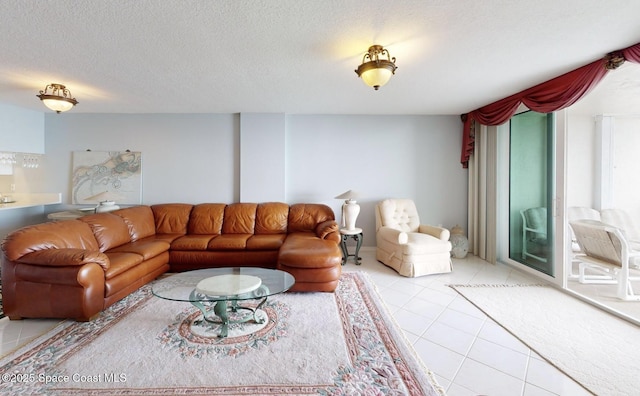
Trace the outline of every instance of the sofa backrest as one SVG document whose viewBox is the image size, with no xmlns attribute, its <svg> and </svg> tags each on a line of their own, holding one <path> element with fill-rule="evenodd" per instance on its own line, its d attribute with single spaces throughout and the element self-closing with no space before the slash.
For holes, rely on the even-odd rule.
<svg viewBox="0 0 640 396">
<path fill-rule="evenodd" d="M 88 215 L 79 218 L 80 221 L 86 223 L 90 228 L 94 236 L 98 243 L 101 252 L 120 246 L 131 241 L 131 239 L 127 225 L 123 219 L 112 212 L 107 212 Z"/>
<path fill-rule="evenodd" d="M 289 206 L 288 204 L 279 202 L 270 202 L 266 203 L 257 204 L 255 227 L 255 234 L 286 234 L 288 228 Z"/>
<path fill-rule="evenodd" d="M 186 204 L 158 204 L 151 207 L 155 217 L 157 233 L 174 233 L 200 235 L 240 234 L 285 234 L 289 232 L 314 232 L 317 225 L 328 220 L 336 220 L 331 208 L 323 204 L 294 204 L 290 206 L 281 202 L 266 202 L 264 203 L 204 203 L 192 205 Z"/>
<path fill-rule="evenodd" d="M 83 249 L 95 251 L 99 250 L 99 245 L 89 225 L 79 220 L 65 220 L 67 221 L 51 222 L 28 226 L 19 229 L 14 231 L 5 237 L 2 244 L 2 248 L 7 258 L 13 262 L 26 254 L 41 250 L 71 248 Z"/>
<path fill-rule="evenodd" d="M 325 221 L 331 220 L 335 220 L 334 214 L 331 208 L 323 204 L 316 204 L 301 203 L 291 205 L 289 212 L 288 223 L 288 233 L 299 232 L 314 232 L 317 225 Z"/>
<path fill-rule="evenodd" d="M 189 223 L 191 213 L 194 205 L 190 204 L 176 203 L 171 203 L 169 204 L 160 204 L 152 205 L 151 208 L 154 216 L 156 231 L 157 234 L 186 234 Z"/>
<path fill-rule="evenodd" d="M 226 204 L 216 203 L 204 203 L 195 205 L 192 210 L 191 213 L 188 226 L 188 233 L 196 235 L 218 234 L 222 234 L 222 226 Z"/>
<path fill-rule="evenodd" d="M 155 220 L 151 207 L 143 205 L 141 206 L 137 206 L 121 209 L 110 213 L 112 213 L 121 217 L 127 225 L 131 241 L 136 241 L 151 236 L 155 235 L 156 231 Z"/>
<path fill-rule="evenodd" d="M 224 216 L 222 231 L 223 234 L 254 234 L 255 226 L 257 204 L 251 203 L 234 203 L 226 206 Z"/>
</svg>

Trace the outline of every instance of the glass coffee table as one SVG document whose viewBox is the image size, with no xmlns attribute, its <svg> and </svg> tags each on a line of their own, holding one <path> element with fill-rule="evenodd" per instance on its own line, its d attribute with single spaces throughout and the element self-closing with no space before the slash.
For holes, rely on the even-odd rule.
<svg viewBox="0 0 640 396">
<path fill-rule="evenodd" d="M 158 280 L 153 283 L 152 288 L 153 295 L 167 300 L 189 302 L 200 310 L 203 316 L 202 324 L 208 324 L 220 326 L 219 337 L 227 337 L 229 325 L 236 323 L 244 323 L 252 320 L 257 323 L 263 323 L 265 319 L 258 316 L 258 311 L 266 302 L 268 297 L 274 295 L 285 292 L 294 285 L 296 279 L 290 274 L 280 270 L 249 267 L 227 267 L 222 268 L 195 270 L 174 274 Z M 241 303 L 248 300 L 261 300 L 254 309 Z M 244 314 L 236 315 L 241 310 Z M 233 318 L 228 314 L 234 313 Z"/>
</svg>

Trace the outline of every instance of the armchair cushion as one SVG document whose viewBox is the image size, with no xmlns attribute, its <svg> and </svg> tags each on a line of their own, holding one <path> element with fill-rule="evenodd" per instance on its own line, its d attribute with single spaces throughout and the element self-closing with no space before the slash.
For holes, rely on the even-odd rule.
<svg viewBox="0 0 640 396">
<path fill-rule="evenodd" d="M 419 225 L 419 233 L 427 234 L 435 237 L 443 241 L 449 241 L 450 237 L 450 231 L 446 228 L 428 225 Z"/>
<path fill-rule="evenodd" d="M 408 255 L 443 253 L 449 254 L 451 250 L 451 246 L 450 242 L 441 240 L 431 235 L 422 233 L 407 233 L 408 241 L 404 248 L 404 253 Z"/>
<path fill-rule="evenodd" d="M 406 232 L 395 229 L 388 227 L 381 227 L 378 231 L 378 235 L 383 239 L 391 243 L 400 244 L 406 244 L 408 241 L 408 235 Z"/>
</svg>

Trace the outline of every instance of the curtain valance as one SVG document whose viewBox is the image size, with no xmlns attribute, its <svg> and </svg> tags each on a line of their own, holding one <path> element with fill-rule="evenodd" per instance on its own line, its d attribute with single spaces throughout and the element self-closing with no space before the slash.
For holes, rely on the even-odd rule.
<svg viewBox="0 0 640 396">
<path fill-rule="evenodd" d="M 474 122 L 484 125 L 501 125 L 510 119 L 516 112 L 520 104 L 524 104 L 530 109 L 542 113 L 557 111 L 572 105 L 589 92 L 604 78 L 608 71 L 618 68 L 625 60 L 640 64 L 640 43 L 635 45 L 622 50 L 609 53 L 603 58 L 555 78 L 468 113 L 461 116 L 463 123 L 463 135 L 461 161 L 464 168 L 468 167 L 469 158 L 474 149 Z"/>
</svg>

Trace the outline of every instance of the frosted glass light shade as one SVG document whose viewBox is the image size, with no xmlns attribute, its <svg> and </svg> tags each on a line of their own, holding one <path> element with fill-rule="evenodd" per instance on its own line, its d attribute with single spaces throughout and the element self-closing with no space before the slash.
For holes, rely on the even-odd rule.
<svg viewBox="0 0 640 396">
<path fill-rule="evenodd" d="M 389 69 L 383 68 L 373 68 L 375 69 L 370 69 L 362 73 L 361 77 L 365 83 L 369 86 L 374 87 L 376 90 L 380 87 L 385 85 L 390 79 L 393 73 Z"/>
<path fill-rule="evenodd" d="M 57 99 L 43 99 L 42 101 L 44 105 L 50 109 L 59 113 L 61 112 L 65 112 L 73 108 L 74 104 L 69 102 L 64 99 L 59 99 L 55 98 Z"/>
</svg>

